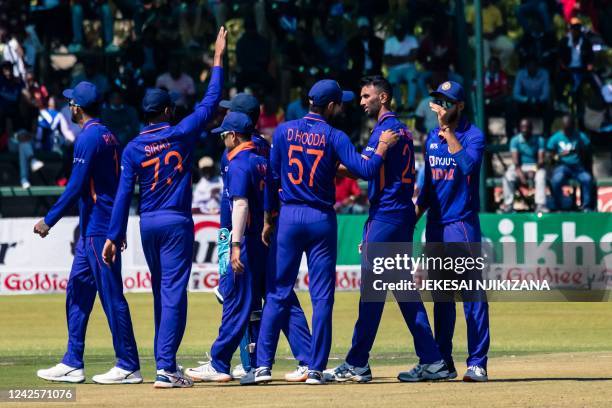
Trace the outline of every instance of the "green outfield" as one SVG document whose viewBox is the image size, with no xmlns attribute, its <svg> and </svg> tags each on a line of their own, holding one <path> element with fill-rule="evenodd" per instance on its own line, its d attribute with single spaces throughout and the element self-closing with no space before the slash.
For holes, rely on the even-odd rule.
<svg viewBox="0 0 612 408">
<path fill-rule="evenodd" d="M 594 377 L 605 382 L 609 390 L 612 383 L 612 372 L 589 372 L 588 357 L 578 361 L 585 367 L 574 367 L 576 363 L 570 360 L 577 356 L 594 356 L 612 366 L 612 309 L 610 303 L 492 303 L 490 307 L 491 333 L 491 360 L 489 368 L 491 378 L 496 379 L 496 361 L 502 367 L 501 372 L 509 378 L 520 378 L 520 371 L 512 374 L 512 361 L 532 361 L 530 369 L 536 371 L 543 379 L 564 374 L 538 369 L 538 364 L 555 361 L 564 366 L 565 362 L 587 377 Z M 65 348 L 66 332 L 63 295 L 36 295 L 30 296 L 0 297 L 0 313 L 2 320 L 0 339 L 0 380 L 3 387 L 34 387 L 48 385 L 35 377 L 36 369 L 53 365 L 60 360 Z M 388 302 L 372 355 L 371 364 L 375 375 L 383 375 L 386 382 L 394 383 L 394 375 L 398 370 L 409 367 L 416 362 L 411 337 L 404 324 L 396 304 Z M 203 359 L 217 333 L 221 309 L 211 293 L 190 293 L 189 298 L 189 310 L 186 334 L 179 352 L 179 363 L 187 367 Z M 148 383 L 154 379 L 154 363 L 152 357 L 153 327 L 152 295 L 148 294 L 128 294 L 142 365 L 142 373 Z M 91 317 L 87 336 L 86 357 L 86 373 L 89 384 L 91 376 L 107 370 L 114 363 L 109 329 L 98 303 Z M 358 293 L 336 293 L 336 305 L 334 310 L 332 358 L 330 366 L 335 365 L 344 356 L 350 343 L 357 309 Z M 464 319 L 459 315 L 455 338 L 456 360 L 460 363 L 465 357 L 466 342 Z M 275 378 L 294 365 L 286 341 L 282 339 L 278 355 Z M 145 398 L 160 395 L 150 384 L 134 387 Z M 77 386 L 86 396 L 90 392 L 97 393 L 100 386 L 85 384 Z M 300 293 L 300 299 L 309 317 L 310 303 L 306 293 Z M 300 385 L 281 388 L 300 393 Z M 370 388 L 376 394 L 385 392 L 384 388 Z M 126 390 L 126 386 L 101 388 Z M 112 393 L 105 393 L 105 398 L 112 402 Z M 217 397 L 233 399 L 233 393 Z M 426 306 L 431 317 L 431 304 Z M 464 370 L 463 364 L 458 364 L 458 369 Z M 457 312 L 462 314 L 461 305 Z M 239 389 L 228 385 L 229 389 Z"/>
</svg>

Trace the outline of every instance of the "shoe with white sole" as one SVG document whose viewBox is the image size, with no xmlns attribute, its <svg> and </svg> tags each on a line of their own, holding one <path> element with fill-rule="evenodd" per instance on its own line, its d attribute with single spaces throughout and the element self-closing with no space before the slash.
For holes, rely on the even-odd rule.
<svg viewBox="0 0 612 408">
<path fill-rule="evenodd" d="M 231 373 L 233 379 L 237 379 L 238 380 L 244 377 L 247 373 L 242 364 L 238 364 L 240 365 L 235 366 L 233 370 L 232 371 L 232 375 Z"/>
<path fill-rule="evenodd" d="M 226 373 L 219 372 L 212 366 L 212 362 L 208 362 L 196 368 L 188 368 L 185 370 L 185 374 L 194 381 L 211 382 L 228 382 L 232 380 L 232 376 Z"/>
<path fill-rule="evenodd" d="M 193 381 L 189 378 L 185 376 L 180 368 L 176 372 L 172 373 L 165 370 L 157 370 L 156 379 L 154 383 L 154 388 L 188 388 L 193 386 Z"/>
<path fill-rule="evenodd" d="M 484 382 L 488 381 L 487 371 L 483 367 L 477 366 L 469 366 L 463 378 L 463 382 Z"/>
<path fill-rule="evenodd" d="M 62 363 L 60 363 L 50 368 L 38 370 L 36 375 L 40 378 L 50 381 L 58 382 L 75 383 L 81 383 L 85 381 L 85 374 L 84 369 L 71 367 Z"/>
<path fill-rule="evenodd" d="M 139 370 L 132 371 L 126 370 L 120 368 L 115 366 L 107 372 L 103 374 L 96 375 L 92 377 L 93 382 L 100 384 L 139 384 L 143 382 L 143 378 Z"/>
<path fill-rule="evenodd" d="M 321 371 L 313 370 L 308 370 L 307 378 L 305 382 L 305 384 L 312 385 L 320 385 L 325 384 L 325 380 L 322 372 Z"/>
<path fill-rule="evenodd" d="M 42 168 L 44 167 L 44 162 L 41 161 L 36 159 L 32 159 L 30 163 L 30 168 L 33 173 L 38 171 Z"/>
<path fill-rule="evenodd" d="M 240 385 L 253 385 L 257 384 L 268 383 L 272 381 L 271 369 L 267 367 L 260 367 L 256 369 L 251 369 L 240 381 Z"/>
<path fill-rule="evenodd" d="M 339 366 L 333 369 L 332 369 L 331 373 L 336 381 L 341 382 L 351 381 L 355 382 L 362 383 L 368 382 L 372 380 L 372 374 L 370 369 L 369 364 L 364 367 L 356 367 L 344 362 Z M 327 369 L 325 373 L 329 372 Z"/>
<path fill-rule="evenodd" d="M 293 371 L 289 373 L 285 374 L 285 381 L 290 382 L 304 382 L 307 380 L 308 376 L 308 366 L 298 365 L 296 369 Z"/>
<path fill-rule="evenodd" d="M 27 181 L 22 181 L 21 183 L 21 187 L 24 189 L 30 189 L 31 187 L 31 186 L 30 182 L 26 180 Z"/>
<path fill-rule="evenodd" d="M 449 379 L 449 370 L 444 360 L 440 360 L 430 364 L 418 364 L 411 370 L 407 372 L 400 372 L 397 378 L 402 382 L 411 382 L 434 381 L 445 380 Z"/>
</svg>

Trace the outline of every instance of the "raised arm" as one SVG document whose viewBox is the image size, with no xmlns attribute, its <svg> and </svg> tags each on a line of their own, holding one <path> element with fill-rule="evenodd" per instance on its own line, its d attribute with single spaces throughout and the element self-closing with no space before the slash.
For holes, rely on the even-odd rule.
<svg viewBox="0 0 612 408">
<path fill-rule="evenodd" d="M 206 124 L 213 116 L 221 99 L 223 87 L 223 56 L 225 51 L 227 32 L 224 27 L 221 27 L 218 34 L 215 44 L 215 52 L 212 72 L 207 91 L 203 98 L 195 107 L 194 112 L 183 119 L 177 126 L 181 132 L 188 135 L 197 136 L 204 130 Z"/>
</svg>

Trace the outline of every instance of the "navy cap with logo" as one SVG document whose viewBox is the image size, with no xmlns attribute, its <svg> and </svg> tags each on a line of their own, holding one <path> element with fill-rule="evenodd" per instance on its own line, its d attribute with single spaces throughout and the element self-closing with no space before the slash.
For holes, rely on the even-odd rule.
<svg viewBox="0 0 612 408">
<path fill-rule="evenodd" d="M 459 83 L 452 81 L 446 81 L 439 85 L 436 90 L 430 93 L 430 96 L 434 97 L 438 97 L 443 96 L 454 102 L 464 102 L 465 100 L 464 92 L 463 88 Z"/>
<path fill-rule="evenodd" d="M 328 79 L 324 79 L 315 83 L 310 90 L 308 96 L 314 106 L 325 106 L 331 102 L 339 103 L 352 101 L 354 97 L 354 93 L 350 91 L 343 91 L 337 81 Z"/>
<path fill-rule="evenodd" d="M 247 114 L 240 112 L 236 112 L 230 111 L 225 117 L 220 127 L 213 129 L 211 133 L 221 133 L 231 131 L 247 135 L 253 131 L 253 124 L 250 118 Z"/>
<path fill-rule="evenodd" d="M 101 96 L 98 91 L 94 84 L 86 81 L 83 81 L 78 83 L 75 87 L 71 89 L 67 89 L 62 92 L 63 96 L 73 101 L 78 106 L 86 108 L 92 106 L 101 102 Z"/>
<path fill-rule="evenodd" d="M 170 94 L 168 91 L 158 88 L 153 88 L 147 90 L 143 99 L 142 104 L 142 108 L 145 113 L 151 113 L 162 112 L 164 108 L 173 106 L 174 103 Z"/>
<path fill-rule="evenodd" d="M 227 109 L 234 112 L 241 112 L 246 114 L 252 117 L 255 114 L 259 114 L 260 108 L 259 102 L 256 97 L 250 94 L 246 93 L 238 93 L 230 100 L 222 100 L 219 104 L 220 107 Z"/>
</svg>

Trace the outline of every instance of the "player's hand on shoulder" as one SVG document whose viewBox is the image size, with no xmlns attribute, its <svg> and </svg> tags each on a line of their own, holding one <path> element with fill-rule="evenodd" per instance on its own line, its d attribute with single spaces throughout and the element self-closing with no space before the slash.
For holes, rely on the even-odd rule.
<svg viewBox="0 0 612 408">
<path fill-rule="evenodd" d="M 103 248 L 102 253 L 102 257 L 105 264 L 109 265 L 115 261 L 116 257 L 117 248 L 116 246 L 111 240 L 107 239 Z"/>
<path fill-rule="evenodd" d="M 36 234 L 40 235 L 41 238 L 45 238 L 48 235 L 50 228 L 44 221 L 45 220 L 40 220 L 34 227 L 33 232 Z"/>
<path fill-rule="evenodd" d="M 223 25 L 219 30 L 216 40 L 215 45 L 214 66 L 221 66 L 224 52 L 225 52 L 226 46 L 227 31 Z"/>
<path fill-rule="evenodd" d="M 399 137 L 400 137 L 399 133 L 389 129 L 382 132 L 379 141 L 385 143 L 390 147 L 397 143 L 399 141 Z"/>
<path fill-rule="evenodd" d="M 244 271 L 244 266 L 242 262 L 240 261 L 241 249 L 239 245 L 232 245 L 231 260 L 232 269 L 235 274 L 242 274 Z"/>
</svg>

